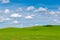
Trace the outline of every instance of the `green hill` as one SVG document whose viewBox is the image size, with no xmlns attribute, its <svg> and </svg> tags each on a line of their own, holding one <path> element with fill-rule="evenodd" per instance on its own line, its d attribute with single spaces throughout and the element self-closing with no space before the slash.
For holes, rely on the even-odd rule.
<svg viewBox="0 0 60 40">
<path fill-rule="evenodd" d="M 35 26 L 31 27 L 21 28 L 8 28 L 0 29 L 0 40 L 60 40 L 60 27 L 58 26 L 47 27 L 45 26 Z"/>
</svg>

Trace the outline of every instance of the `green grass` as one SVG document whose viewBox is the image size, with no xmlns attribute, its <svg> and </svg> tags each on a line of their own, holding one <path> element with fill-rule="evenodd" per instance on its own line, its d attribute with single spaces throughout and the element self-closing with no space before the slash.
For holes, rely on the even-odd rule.
<svg viewBox="0 0 60 40">
<path fill-rule="evenodd" d="M 35 26 L 37 27 L 33 27 L 23 28 L 10 28 L 0 29 L 0 40 L 60 40 L 60 27 L 54 26 L 56 27 L 45 27 Z"/>
</svg>

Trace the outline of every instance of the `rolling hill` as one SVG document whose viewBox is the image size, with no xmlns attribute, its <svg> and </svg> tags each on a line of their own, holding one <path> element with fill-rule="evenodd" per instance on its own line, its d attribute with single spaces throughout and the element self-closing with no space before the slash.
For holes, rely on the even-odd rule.
<svg viewBox="0 0 60 40">
<path fill-rule="evenodd" d="M 44 26 L 46 27 L 42 26 L 35 26 L 31 27 L 21 28 L 8 28 L 0 29 L 0 40 L 60 40 L 60 27 L 58 26 L 48 27 Z"/>
</svg>

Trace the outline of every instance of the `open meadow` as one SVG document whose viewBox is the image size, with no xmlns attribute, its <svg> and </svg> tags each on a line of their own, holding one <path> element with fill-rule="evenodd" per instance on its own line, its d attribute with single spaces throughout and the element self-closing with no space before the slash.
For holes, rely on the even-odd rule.
<svg viewBox="0 0 60 40">
<path fill-rule="evenodd" d="M 0 29 L 0 40 L 60 40 L 60 27 L 59 26 L 51 27 L 44 27 L 36 26 L 34 27 L 30 27 L 26 28 L 28 27 L 24 28 L 8 28 Z"/>
</svg>

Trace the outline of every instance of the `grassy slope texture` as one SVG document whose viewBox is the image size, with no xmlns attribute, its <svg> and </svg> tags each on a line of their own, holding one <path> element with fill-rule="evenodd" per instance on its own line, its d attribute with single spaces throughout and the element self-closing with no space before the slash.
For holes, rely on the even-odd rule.
<svg viewBox="0 0 60 40">
<path fill-rule="evenodd" d="M 50 27 L 46 27 L 34 26 L 35 27 L 25 28 L 10 28 L 0 29 L 0 40 L 60 40 L 60 27 L 58 26 Z"/>
</svg>

